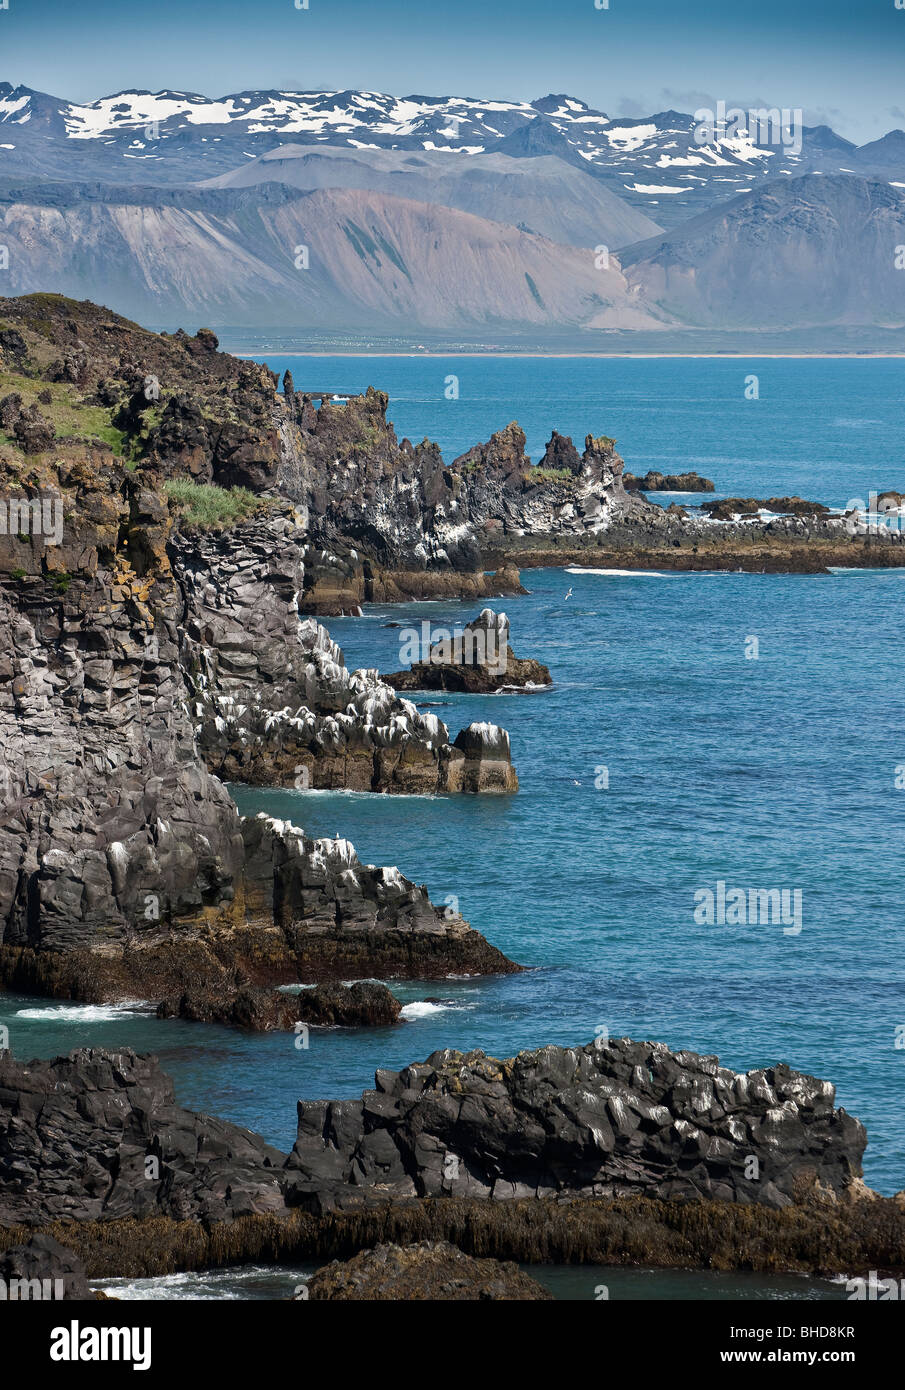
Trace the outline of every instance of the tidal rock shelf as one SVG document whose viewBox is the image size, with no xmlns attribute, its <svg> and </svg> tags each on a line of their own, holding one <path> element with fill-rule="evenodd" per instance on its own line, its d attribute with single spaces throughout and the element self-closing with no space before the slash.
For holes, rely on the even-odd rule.
<svg viewBox="0 0 905 1390">
<path fill-rule="evenodd" d="M 257 988 L 239 980 L 232 990 L 226 981 L 216 990 L 195 987 L 186 990 L 179 996 L 162 1001 L 157 1008 L 157 1016 L 163 1018 L 178 1017 L 186 1020 L 217 1023 L 249 1031 L 294 1030 L 299 1022 L 320 1026 L 353 1027 L 385 1027 L 399 1022 L 402 1005 L 383 984 L 369 981 L 356 982 L 351 986 L 335 983 L 325 983 L 303 991 L 296 996 L 287 992 Z"/>
<path fill-rule="evenodd" d="M 363 865 L 348 840 L 310 839 L 294 825 L 262 815 L 240 819 L 233 809 L 237 841 L 236 878 L 218 911 L 199 912 L 194 919 L 173 922 L 166 913 L 144 917 L 145 885 L 159 887 L 159 880 L 143 880 L 128 853 L 121 853 L 118 910 L 99 922 L 80 922 L 62 947 L 56 940 L 9 934 L 0 949 L 0 981 L 13 990 L 92 1002 L 121 998 L 168 999 L 191 991 L 218 997 L 226 1008 L 235 994 L 237 977 L 254 986 L 368 977 L 440 978 L 452 974 L 514 973 L 520 969 L 458 915 L 432 904 L 425 888 L 416 886 L 394 868 Z M 128 919 L 131 892 L 134 916 Z"/>
<path fill-rule="evenodd" d="M 448 1242 L 425 1241 L 411 1246 L 383 1245 L 361 1252 L 348 1261 L 332 1263 L 317 1271 L 308 1284 L 306 1292 L 310 1301 L 550 1301 L 553 1295 L 512 1263 L 468 1256 Z"/>
<path fill-rule="evenodd" d="M 851 535 L 844 517 L 825 514 L 817 508 L 807 514 L 778 515 L 770 519 L 713 520 L 678 507 L 666 510 L 654 505 L 644 517 L 615 519 L 607 530 L 577 539 L 564 535 L 494 535 L 488 539 L 483 558 L 488 567 L 507 564 L 523 568 L 575 567 L 686 572 L 724 571 L 777 574 L 824 574 L 835 568 L 895 568 L 905 566 L 905 532 L 881 526 L 865 534 Z"/>
<path fill-rule="evenodd" d="M 21 1246 L 36 1235 L 55 1239 L 83 1261 L 89 1277 L 153 1274 L 226 1263 L 344 1257 L 378 1245 L 447 1240 L 467 1254 L 507 1259 L 835 1272 L 905 1268 L 905 1206 L 869 1193 L 859 1177 L 865 1130 L 834 1103 L 833 1086 L 779 1065 L 741 1075 L 719 1067 L 717 1060 L 624 1039 L 580 1048 L 547 1047 L 502 1061 L 476 1053 L 441 1052 L 398 1073 L 378 1072 L 376 1088 L 357 1101 L 299 1102 L 298 1142 L 288 1156 L 244 1128 L 181 1108 L 155 1059 L 95 1048 L 28 1064 L 0 1055 L 0 1250 Z"/>
</svg>

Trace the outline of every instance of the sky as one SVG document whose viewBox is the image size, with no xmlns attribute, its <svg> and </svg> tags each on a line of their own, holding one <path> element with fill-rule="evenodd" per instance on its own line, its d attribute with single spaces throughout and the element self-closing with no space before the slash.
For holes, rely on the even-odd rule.
<svg viewBox="0 0 905 1390">
<path fill-rule="evenodd" d="M 456 95 L 531 100 L 548 93 L 566 93 L 610 114 L 639 116 L 670 108 L 691 111 L 724 100 L 728 105 L 803 108 L 806 124 L 826 123 L 859 144 L 905 124 L 905 0 L 843 0 L 766 0 L 728 5 L 663 0 L 598 0 L 308 0 L 309 9 L 296 9 L 296 0 L 0 0 L 0 70 L 0 79 L 83 102 L 127 88 L 188 90 L 214 96 L 250 89 L 362 89 L 402 95 Z"/>
</svg>

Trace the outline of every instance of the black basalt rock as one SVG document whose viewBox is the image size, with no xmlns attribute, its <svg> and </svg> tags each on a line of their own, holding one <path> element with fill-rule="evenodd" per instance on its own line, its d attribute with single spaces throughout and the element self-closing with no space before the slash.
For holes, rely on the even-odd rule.
<svg viewBox="0 0 905 1390">
<path fill-rule="evenodd" d="M 227 1122 L 183 1109 L 175 1103 L 172 1084 L 154 1057 L 140 1057 L 130 1050 L 83 1049 L 50 1061 L 17 1062 L 7 1053 L 0 1055 L 0 1226 L 160 1217 L 230 1222 L 240 1216 L 284 1211 L 281 1173 L 286 1157 L 255 1134 Z"/>
<path fill-rule="evenodd" d="M 550 1046 L 503 1061 L 475 1052 L 442 1051 L 399 1072 L 377 1071 L 374 1088 L 357 1101 L 300 1102 L 298 1138 L 289 1164 L 304 1177 L 297 1192 L 323 1205 L 347 1206 L 389 1199 L 460 1197 L 500 1200 L 530 1197 L 645 1197 L 754 1203 L 781 1209 L 818 1187 L 839 1197 L 860 1174 L 866 1135 L 859 1122 L 834 1105 L 834 1086 L 780 1065 L 740 1075 L 720 1066 L 717 1058 L 670 1050 L 663 1044 L 618 1040 L 576 1048 Z"/>
</svg>

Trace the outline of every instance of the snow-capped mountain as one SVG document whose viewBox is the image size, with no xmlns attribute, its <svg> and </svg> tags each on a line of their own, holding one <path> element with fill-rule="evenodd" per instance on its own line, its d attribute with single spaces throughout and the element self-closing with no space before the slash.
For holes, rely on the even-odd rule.
<svg viewBox="0 0 905 1390">
<path fill-rule="evenodd" d="M 861 151 L 826 127 L 804 128 L 799 142 L 776 143 L 744 131 L 705 138 L 691 114 L 668 111 L 636 119 L 609 116 L 566 94 L 552 94 L 531 102 L 348 91 L 313 92 L 250 91 L 212 99 L 196 93 L 124 91 L 88 104 L 71 103 L 25 88 L 0 85 L 0 176 L 29 174 L 70 180 L 101 179 L 107 182 L 169 184 L 213 178 L 286 143 L 446 153 L 452 155 L 503 153 L 516 157 L 554 154 L 593 175 L 661 225 L 669 225 L 768 179 L 810 172 L 852 172 L 895 179 L 905 179 L 905 138 L 895 132 Z"/>
<path fill-rule="evenodd" d="M 807 324 L 905 333 L 905 307 L 893 253 L 904 242 L 905 132 L 895 131 L 859 149 L 825 126 L 787 132 L 745 130 L 741 124 L 703 129 L 694 116 L 672 110 L 637 119 L 613 117 L 563 93 L 523 102 L 356 92 L 246 92 L 213 99 L 195 93 L 127 91 L 84 105 L 0 83 L 0 242 L 6 250 L 3 291 L 54 290 L 110 302 L 143 320 L 387 334 L 520 335 L 651 333 L 687 328 L 725 331 L 790 331 Z M 303 275 L 294 262 L 299 245 L 311 252 Z"/>
</svg>

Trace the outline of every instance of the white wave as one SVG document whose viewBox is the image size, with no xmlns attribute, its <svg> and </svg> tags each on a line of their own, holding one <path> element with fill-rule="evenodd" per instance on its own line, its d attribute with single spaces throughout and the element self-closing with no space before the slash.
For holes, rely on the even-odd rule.
<svg viewBox="0 0 905 1390">
<path fill-rule="evenodd" d="M 401 1011 L 401 1017 L 411 1021 L 446 1011 L 459 1011 L 468 1006 L 458 1005 L 448 1002 L 435 1003 L 427 1001 L 416 1001 L 404 1006 Z"/>
<path fill-rule="evenodd" d="M 876 577 L 901 578 L 905 577 L 905 572 L 901 568 L 891 567 L 876 568 L 847 566 L 827 566 L 829 572 L 835 575 L 867 575 Z"/>
<path fill-rule="evenodd" d="M 20 1009 L 16 1014 L 17 1018 L 36 1021 L 83 1023 L 91 1023 L 112 1021 L 149 1012 L 154 1007 L 149 1001 L 129 1000 L 114 1004 L 97 1005 L 79 1004 L 64 1004 L 55 1006 Z"/>
<path fill-rule="evenodd" d="M 544 693 L 553 690 L 553 683 L 540 684 L 528 681 L 524 686 L 512 685 L 504 685 L 500 687 L 493 693 L 498 695 L 537 693 Z"/>
<path fill-rule="evenodd" d="M 296 798 L 331 797 L 351 799 L 360 799 L 364 802 L 374 801 L 375 793 L 342 788 L 316 788 L 300 789 L 289 787 L 274 786 L 265 789 L 269 794 L 281 796 L 285 795 Z M 401 802 L 410 799 L 439 799 L 438 794 L 418 793 L 393 793 L 393 800 Z M 237 792 L 236 800 L 243 800 L 242 792 L 247 788 L 247 784 L 228 783 L 224 784 L 233 792 Z M 240 805 L 240 815 L 255 815 L 245 810 Z"/>
<path fill-rule="evenodd" d="M 571 574 L 582 575 L 580 574 L 614 577 L 671 577 L 658 572 L 649 571 L 597 568 L 567 567 L 566 572 Z"/>
<path fill-rule="evenodd" d="M 91 1286 L 124 1301 L 145 1300 L 154 1301 L 188 1299 L 203 1301 L 216 1300 L 247 1300 L 251 1295 L 255 1285 L 265 1282 L 269 1285 L 285 1280 L 287 1291 L 284 1296 L 288 1298 L 293 1289 L 307 1282 L 310 1277 L 310 1270 L 282 1270 L 264 1266 L 245 1266 L 230 1270 L 211 1270 L 196 1272 L 181 1272 L 168 1275 L 128 1279 L 114 1277 L 91 1280 Z"/>
</svg>

